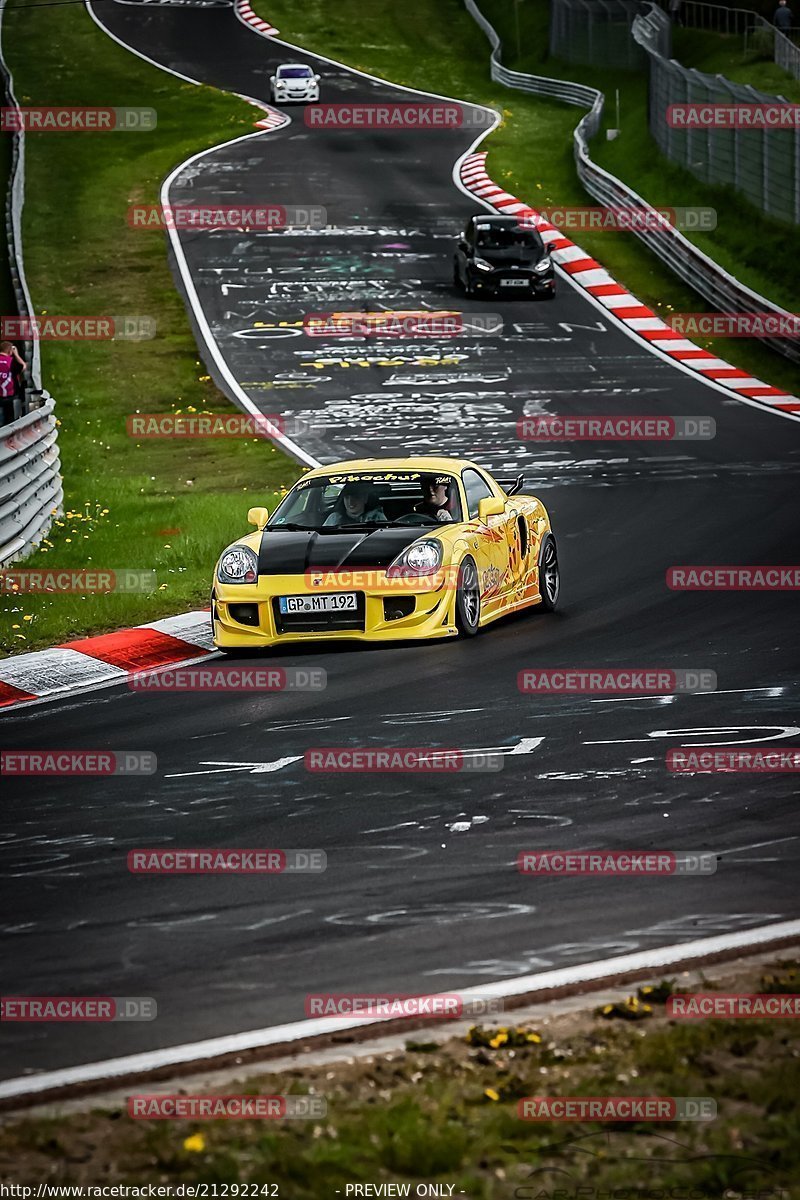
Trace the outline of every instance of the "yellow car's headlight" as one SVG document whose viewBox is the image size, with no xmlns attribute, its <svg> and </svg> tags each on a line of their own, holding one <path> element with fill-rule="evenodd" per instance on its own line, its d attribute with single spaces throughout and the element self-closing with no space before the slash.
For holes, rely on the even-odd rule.
<svg viewBox="0 0 800 1200">
<path fill-rule="evenodd" d="M 258 558 L 254 551 L 246 546 L 233 546 L 222 553 L 217 568 L 217 575 L 220 582 L 232 584 L 241 584 L 256 583 L 258 576 Z"/>
<path fill-rule="evenodd" d="M 414 543 L 400 554 L 387 569 L 387 577 L 392 578 L 401 576 L 405 577 L 430 574 L 438 570 L 442 563 L 443 547 L 439 541 L 431 539 Z"/>
</svg>

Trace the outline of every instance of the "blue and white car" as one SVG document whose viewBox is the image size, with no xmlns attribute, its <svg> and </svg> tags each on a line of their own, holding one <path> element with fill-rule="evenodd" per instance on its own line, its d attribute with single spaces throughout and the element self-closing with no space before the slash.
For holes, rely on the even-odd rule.
<svg viewBox="0 0 800 1200">
<path fill-rule="evenodd" d="M 319 77 L 308 64 L 288 63 L 280 65 L 270 79 L 271 95 L 274 103 L 315 103 L 319 101 Z"/>
</svg>

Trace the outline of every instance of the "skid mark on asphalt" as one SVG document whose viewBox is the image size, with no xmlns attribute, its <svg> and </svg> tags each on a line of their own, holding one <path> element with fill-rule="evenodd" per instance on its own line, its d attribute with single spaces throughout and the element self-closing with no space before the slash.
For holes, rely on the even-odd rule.
<svg viewBox="0 0 800 1200">
<path fill-rule="evenodd" d="M 342 912 L 327 916 L 324 922 L 335 925 L 376 927 L 395 926 L 406 927 L 420 925 L 433 927 L 450 925 L 464 922 L 512 917 L 530 917 L 536 912 L 536 908 L 528 904 L 492 902 L 473 902 L 450 905 L 426 904 L 412 908 L 400 907 L 375 913 L 353 912 Z"/>
<path fill-rule="evenodd" d="M 633 952 L 649 945 L 673 944 L 682 940 L 745 929 L 781 920 L 781 913 L 750 913 L 710 914 L 701 912 L 659 922 L 647 927 L 629 929 L 609 939 L 596 938 L 578 942 L 558 942 L 538 948 L 521 950 L 516 957 L 497 958 L 467 961 L 422 972 L 427 976 L 485 975 L 495 978 L 525 974 L 532 969 L 544 969 L 582 960 L 591 961 Z"/>
</svg>

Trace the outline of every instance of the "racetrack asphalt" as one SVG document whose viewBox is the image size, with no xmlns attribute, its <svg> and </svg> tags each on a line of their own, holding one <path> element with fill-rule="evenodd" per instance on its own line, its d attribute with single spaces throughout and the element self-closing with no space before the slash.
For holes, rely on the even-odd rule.
<svg viewBox="0 0 800 1200">
<path fill-rule="evenodd" d="M 797 562 L 800 443 L 796 423 L 727 397 L 648 353 L 562 280 L 554 303 L 463 300 L 451 288 L 452 238 L 478 205 L 452 184 L 452 165 L 471 145 L 469 132 L 312 131 L 293 107 L 289 127 L 211 151 L 177 176 L 171 198 L 185 202 L 323 204 L 336 231 L 327 235 L 180 234 L 208 326 L 240 386 L 260 410 L 299 421 L 298 443 L 316 459 L 438 451 L 477 459 L 502 477 L 519 470 L 550 510 L 561 553 L 563 604 L 557 615 L 526 614 L 496 624 L 470 642 L 274 651 L 265 661 L 326 669 L 326 691 L 289 694 L 156 694 L 117 687 L 6 715 L 2 725 L 3 747 L 146 749 L 158 755 L 158 774 L 144 778 L 4 779 L 2 918 L 5 995 L 154 995 L 160 1009 L 155 1022 L 83 1026 L 5 1024 L 0 1027 L 3 1078 L 303 1018 L 306 992 L 441 991 L 799 916 L 796 774 L 674 776 L 665 769 L 666 750 L 682 745 L 799 745 L 796 593 L 676 593 L 666 587 L 670 564 Z M 96 15 L 117 37 L 159 62 L 216 86 L 267 100 L 270 68 L 300 55 L 253 34 L 230 11 L 109 4 Z M 310 312 L 384 308 L 502 312 L 502 336 L 383 344 L 275 336 L 270 328 Z M 130 848 L 149 847 L 321 847 L 329 857 L 326 873 L 293 877 L 133 877 L 125 865 Z M 626 699 L 521 695 L 516 674 L 525 667 L 597 666 L 710 669 L 718 675 L 717 693 Z M 517 418 L 539 411 L 712 416 L 718 433 L 709 441 L 535 445 L 516 438 Z M 514 867 L 519 850 L 597 848 L 713 851 L 720 856 L 715 875 L 659 879 L 525 878 Z M 503 748 L 502 771 L 467 775 L 319 775 L 304 770 L 303 752 L 317 746 Z M 323 62 L 323 101 L 414 98 Z"/>
</svg>

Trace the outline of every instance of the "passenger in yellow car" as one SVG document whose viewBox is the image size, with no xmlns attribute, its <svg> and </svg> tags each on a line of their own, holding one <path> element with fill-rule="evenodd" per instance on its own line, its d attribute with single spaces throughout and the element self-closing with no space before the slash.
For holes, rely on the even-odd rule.
<svg viewBox="0 0 800 1200">
<path fill-rule="evenodd" d="M 379 505 L 378 498 L 367 481 L 352 481 L 345 484 L 337 500 L 333 510 L 324 522 L 324 527 L 353 524 L 366 524 L 374 522 L 384 522 L 387 518 Z"/>
</svg>

